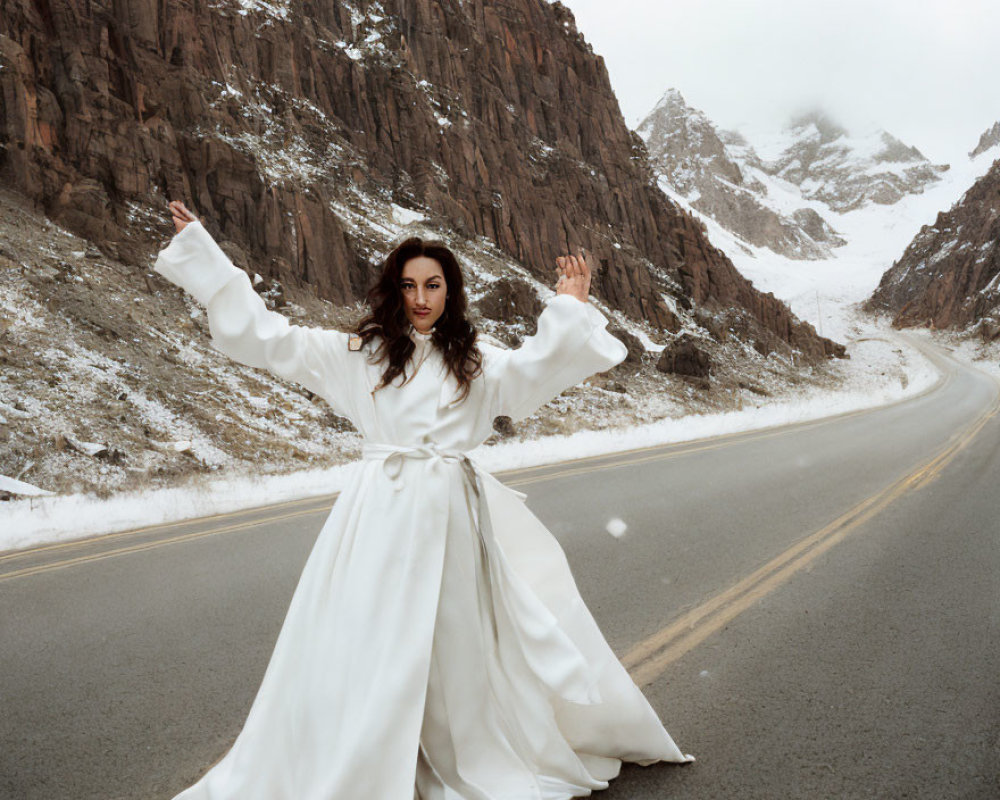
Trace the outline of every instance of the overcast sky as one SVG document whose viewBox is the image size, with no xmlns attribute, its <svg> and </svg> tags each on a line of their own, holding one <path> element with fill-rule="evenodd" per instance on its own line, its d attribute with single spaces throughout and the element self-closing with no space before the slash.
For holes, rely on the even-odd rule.
<svg viewBox="0 0 1000 800">
<path fill-rule="evenodd" d="M 1000 0 L 684 0 L 562 0 L 575 14 L 578 28 L 597 53 L 604 57 L 627 124 L 634 128 L 669 86 L 680 90 L 688 104 L 702 110 L 719 126 L 740 128 L 751 135 L 754 129 L 780 127 L 791 114 L 820 105 L 850 130 L 881 127 L 922 150 L 929 159 L 946 163 L 974 148 L 982 131 L 1000 119 Z"/>
</svg>

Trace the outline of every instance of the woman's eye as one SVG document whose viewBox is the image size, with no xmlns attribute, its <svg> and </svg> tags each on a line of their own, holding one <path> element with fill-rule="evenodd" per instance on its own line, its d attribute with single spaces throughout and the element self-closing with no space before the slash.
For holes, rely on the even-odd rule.
<svg viewBox="0 0 1000 800">
<path fill-rule="evenodd" d="M 416 290 L 416 284 L 411 282 L 399 284 L 402 292 L 411 292 Z M 438 290 L 442 288 L 442 284 L 438 282 L 430 283 L 424 285 L 427 290 Z"/>
</svg>

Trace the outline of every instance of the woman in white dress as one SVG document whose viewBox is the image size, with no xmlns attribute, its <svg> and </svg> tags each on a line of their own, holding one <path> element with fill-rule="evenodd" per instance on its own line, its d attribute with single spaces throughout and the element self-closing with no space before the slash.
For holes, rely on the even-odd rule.
<svg viewBox="0 0 1000 800">
<path fill-rule="evenodd" d="M 178 232 L 157 258 L 154 269 L 205 305 L 214 345 L 232 358 L 306 386 L 354 424 L 365 439 L 363 457 L 323 526 L 303 569 L 263 679 L 242 730 L 227 754 L 177 800 L 561 800 L 588 795 L 617 775 L 622 762 L 687 761 L 609 647 L 581 598 L 559 544 L 512 491 L 478 468 L 465 454 L 489 437 L 496 416 L 521 419 L 565 389 L 624 360 L 626 347 L 606 331 L 607 320 L 587 301 L 591 274 L 583 258 L 559 258 L 557 294 L 539 317 L 537 333 L 512 352 L 479 344 L 468 322 L 461 270 L 446 247 L 409 239 L 387 257 L 382 277 L 368 298 L 373 310 L 355 334 L 295 325 L 265 307 L 246 274 L 233 265 L 195 216 L 176 200 L 170 204 Z"/>
</svg>

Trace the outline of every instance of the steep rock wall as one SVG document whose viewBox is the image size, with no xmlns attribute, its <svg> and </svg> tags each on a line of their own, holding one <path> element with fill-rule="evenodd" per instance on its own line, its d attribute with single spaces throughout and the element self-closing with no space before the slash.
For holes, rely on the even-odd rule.
<svg viewBox="0 0 1000 800">
<path fill-rule="evenodd" d="M 924 226 L 900 258 L 883 276 L 869 304 L 869 308 L 891 312 L 896 326 L 931 325 L 938 328 L 964 327 L 985 319 L 995 329 L 1000 323 L 1000 160 L 998 160 L 949 211 L 940 213 L 932 226 Z"/>
<path fill-rule="evenodd" d="M 554 256 L 566 248 L 586 247 L 601 264 L 594 290 L 615 308 L 669 330 L 678 326 L 663 293 L 681 305 L 740 306 L 769 331 L 811 359 L 836 351 L 771 296 L 758 293 L 707 240 L 699 224 L 673 206 L 655 186 L 643 144 L 624 124 L 602 60 L 591 52 L 565 7 L 536 0 L 400 0 L 396 2 L 275 0 L 0 0 L 0 178 L 27 194 L 50 216 L 123 258 L 142 265 L 168 232 L 163 215 L 167 198 L 187 197 L 215 234 L 238 243 L 262 270 L 282 279 L 309 282 L 321 296 L 344 304 L 360 298 L 372 278 L 371 258 L 386 242 L 366 240 L 349 222 L 364 198 L 424 210 L 460 236 L 487 238 L 539 277 L 549 276 Z"/>
</svg>

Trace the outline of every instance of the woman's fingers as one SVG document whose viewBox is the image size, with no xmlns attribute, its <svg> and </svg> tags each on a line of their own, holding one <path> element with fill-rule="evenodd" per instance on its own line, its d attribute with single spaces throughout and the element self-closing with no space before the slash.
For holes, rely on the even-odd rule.
<svg viewBox="0 0 1000 800">
<path fill-rule="evenodd" d="M 568 276 L 567 273 L 567 259 L 564 257 L 557 257 L 556 259 L 558 276 L 556 285 L 557 291 L 565 285 Z"/>
<path fill-rule="evenodd" d="M 174 216 L 182 220 L 188 222 L 194 221 L 197 219 L 193 213 L 180 201 L 170 201 L 169 206 Z"/>
<path fill-rule="evenodd" d="M 561 294 L 572 294 L 586 303 L 591 281 L 591 273 L 590 268 L 583 253 L 576 255 L 571 254 L 557 257 L 556 261 L 559 278 L 556 285 L 556 291 Z"/>
<path fill-rule="evenodd" d="M 197 217 L 180 201 L 175 200 L 168 203 L 171 212 L 173 221 L 175 225 L 175 229 L 178 233 L 186 227 L 190 222 L 197 221 Z"/>
</svg>

